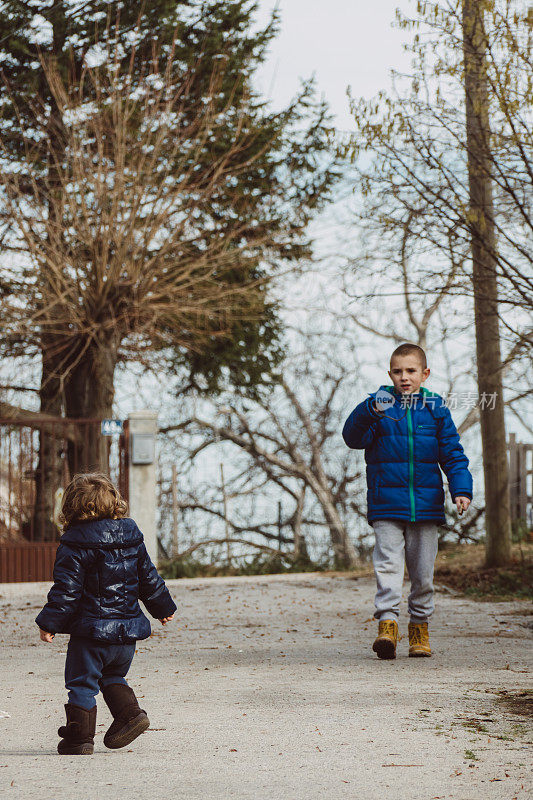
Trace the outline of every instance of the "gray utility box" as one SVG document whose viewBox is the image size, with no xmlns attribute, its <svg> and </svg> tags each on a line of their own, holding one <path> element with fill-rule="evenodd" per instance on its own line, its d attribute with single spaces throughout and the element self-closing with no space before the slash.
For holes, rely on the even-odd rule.
<svg viewBox="0 0 533 800">
<path fill-rule="evenodd" d="M 153 463 L 155 459 L 155 435 L 151 433 L 132 433 L 130 436 L 131 450 L 131 463 L 140 465 Z"/>
</svg>

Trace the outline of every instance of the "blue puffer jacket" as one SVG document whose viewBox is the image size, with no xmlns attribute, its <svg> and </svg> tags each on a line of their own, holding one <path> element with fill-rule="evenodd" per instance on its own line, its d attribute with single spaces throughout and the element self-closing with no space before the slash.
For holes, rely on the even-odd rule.
<svg viewBox="0 0 533 800">
<path fill-rule="evenodd" d="M 166 586 L 147 553 L 142 534 L 132 518 L 114 520 L 108 519 L 79 523 L 67 529 L 61 538 L 56 557 L 53 574 L 54 583 L 48 595 L 47 602 L 35 620 L 40 628 L 51 633 L 68 633 L 110 643 L 120 644 L 148 638 L 151 632 L 150 622 L 141 610 L 138 600 L 142 600 L 148 611 L 155 618 L 161 619 L 174 613 L 176 606 Z"/>
<path fill-rule="evenodd" d="M 373 393 L 356 407 L 345 423 L 342 434 L 345 442 L 351 448 L 365 450 L 367 481 L 367 516 L 369 523 L 377 519 L 395 519 L 411 521 L 433 521 L 441 524 L 445 523 L 443 483 L 439 465 L 447 476 L 452 500 L 459 495 L 472 499 L 473 480 L 468 468 L 469 462 L 465 454 L 449 410 L 442 397 L 423 388 L 416 394 L 411 395 L 412 407 L 402 406 L 400 393 L 392 386 L 382 386 L 379 391 L 389 392 L 394 398 L 393 404 L 382 413 L 376 413 L 370 405 L 378 392 Z"/>
</svg>

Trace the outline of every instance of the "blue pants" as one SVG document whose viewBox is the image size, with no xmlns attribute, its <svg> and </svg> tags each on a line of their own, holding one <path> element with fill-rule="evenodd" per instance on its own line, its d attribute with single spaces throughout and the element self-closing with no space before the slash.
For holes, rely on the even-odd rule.
<svg viewBox="0 0 533 800">
<path fill-rule="evenodd" d="M 118 683 L 127 684 L 125 677 L 129 669 L 135 652 L 136 644 L 112 644 L 101 642 L 87 638 L 71 636 L 68 646 L 65 667 L 65 685 L 68 691 L 68 702 L 91 710 L 95 705 L 95 698 L 99 691 L 107 685 Z"/>
</svg>

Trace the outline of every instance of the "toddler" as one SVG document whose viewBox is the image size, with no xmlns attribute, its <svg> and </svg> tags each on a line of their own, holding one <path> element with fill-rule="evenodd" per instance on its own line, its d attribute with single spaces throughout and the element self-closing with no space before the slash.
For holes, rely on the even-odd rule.
<svg viewBox="0 0 533 800">
<path fill-rule="evenodd" d="M 54 581 L 45 606 L 36 619 L 42 641 L 51 642 L 56 633 L 70 633 L 65 668 L 65 682 L 69 702 L 65 705 L 66 725 L 59 728 L 58 754 L 89 755 L 93 753 L 96 722 L 96 695 L 101 691 L 113 717 L 113 722 L 104 736 L 104 744 L 111 749 L 125 747 L 149 727 L 148 717 L 138 704 L 136 696 L 125 680 L 135 652 L 135 641 L 150 637 L 151 628 L 137 601 L 141 599 L 150 614 L 164 624 L 173 618 L 176 606 L 148 554 L 141 533 L 133 519 L 126 517 L 127 505 L 109 479 L 101 473 L 76 474 L 63 495 L 61 519 L 64 530 L 56 555 L 53 575 Z"/>
</svg>

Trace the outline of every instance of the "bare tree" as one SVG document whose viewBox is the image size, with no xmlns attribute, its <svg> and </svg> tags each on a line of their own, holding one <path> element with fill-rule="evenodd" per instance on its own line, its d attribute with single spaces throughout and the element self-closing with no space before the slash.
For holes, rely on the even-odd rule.
<svg viewBox="0 0 533 800">
<path fill-rule="evenodd" d="M 473 217 L 469 211 L 469 189 L 467 163 L 469 145 L 466 134 L 465 78 L 463 43 L 463 0 L 419 3 L 417 16 L 410 18 L 397 12 L 400 26 L 415 33 L 412 46 L 413 66 L 410 76 L 394 75 L 393 93 L 382 92 L 370 101 L 351 99 L 357 131 L 342 147 L 353 160 L 364 151 L 375 156 L 370 166 L 357 166 L 363 194 L 374 199 L 375 213 L 388 228 L 409 226 L 434 261 L 440 251 L 446 252 L 452 239 L 454 250 L 466 254 L 470 245 Z M 494 189 L 493 223 L 499 246 L 491 249 L 497 267 L 502 308 L 531 309 L 533 297 L 531 236 L 533 221 L 530 199 L 533 180 L 533 131 L 528 111 L 533 99 L 533 90 L 529 77 L 532 68 L 531 11 L 517 0 L 498 0 L 475 4 L 484 16 L 486 89 L 490 110 L 492 131 L 484 165 L 478 164 L 480 172 L 492 178 Z M 436 278 L 441 270 L 433 270 L 428 262 L 426 276 Z M 460 292 L 468 291 L 469 280 L 452 288 Z M 465 268 L 462 275 L 470 280 L 470 272 Z M 425 290 L 432 289 L 431 283 L 425 283 Z"/>
<path fill-rule="evenodd" d="M 234 475 L 231 482 L 231 494 L 238 499 L 243 520 L 230 522 L 233 531 L 255 533 L 272 540 L 277 538 L 274 495 L 282 497 L 284 513 L 283 527 L 289 527 L 295 561 L 305 561 L 307 557 L 305 529 L 318 526 L 328 531 L 335 565 L 340 568 L 352 568 L 357 562 L 357 553 L 348 529 L 355 515 L 364 521 L 364 512 L 352 490 L 361 480 L 362 474 L 345 449 L 340 438 L 341 421 L 347 407 L 341 399 L 353 377 L 326 352 L 318 354 L 318 343 L 308 338 L 305 351 L 290 359 L 268 395 L 252 400 L 225 399 L 214 408 L 214 413 L 194 413 L 177 425 L 164 426 L 161 430 L 162 435 L 172 435 L 173 431 L 185 432 L 193 438 L 187 450 L 193 460 L 208 448 L 224 445 L 242 456 L 238 469 L 233 458 Z M 258 522 L 265 511 L 258 511 L 249 519 L 250 506 L 243 507 L 243 497 L 258 497 L 263 491 L 270 494 L 265 506 L 270 510 L 268 522 Z M 220 516 L 222 512 L 211 495 L 200 503 L 196 497 L 179 501 L 182 508 L 199 509 L 208 514 Z"/>
</svg>

